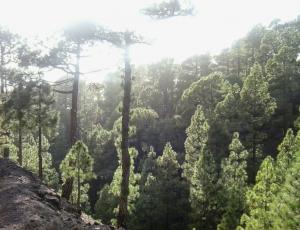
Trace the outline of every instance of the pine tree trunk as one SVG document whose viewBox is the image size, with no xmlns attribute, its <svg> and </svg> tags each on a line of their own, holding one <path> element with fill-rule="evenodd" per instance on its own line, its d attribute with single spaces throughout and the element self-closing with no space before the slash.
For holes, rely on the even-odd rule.
<svg viewBox="0 0 300 230">
<path fill-rule="evenodd" d="M 39 177 L 42 181 L 43 177 L 43 171 L 42 154 L 42 130 L 41 121 L 42 123 L 41 116 L 41 81 L 39 81 L 39 106 L 38 123 L 38 163 Z"/>
<path fill-rule="evenodd" d="M 78 136 L 77 119 L 78 96 L 79 82 L 80 72 L 79 72 L 80 52 L 80 43 L 77 43 L 77 50 L 76 59 L 77 63 L 76 64 L 76 68 L 74 76 L 73 86 L 72 93 L 72 105 L 70 117 L 71 117 L 70 132 L 70 148 L 74 145 L 77 140 Z M 66 198 L 68 201 L 70 197 L 73 189 L 73 184 L 74 178 L 67 178 L 62 189 L 62 197 Z M 63 189 L 65 188 L 66 190 Z"/>
<path fill-rule="evenodd" d="M 1 67 L 0 65 L 1 84 L 1 88 L 0 92 L 3 97 L 2 100 L 3 105 L 5 102 L 5 98 L 3 94 L 5 93 L 4 90 L 4 86 L 6 89 L 6 81 L 3 69 L 4 67 L 4 49 L 2 45 L 0 45 L 1 46 L 0 50 L 1 48 L 1 57 L 0 55 L 1 59 L 0 63 Z M 10 149 L 8 147 L 4 147 L 3 154 L 4 158 L 10 159 L 9 158 Z M 5 110 L 4 113 L 4 118 L 6 114 L 5 115 Z"/>
<path fill-rule="evenodd" d="M 23 156 L 22 151 L 22 132 L 21 121 L 19 120 L 18 135 L 18 162 L 21 167 L 22 165 L 22 154 Z"/>
<path fill-rule="evenodd" d="M 43 171 L 42 154 L 42 128 L 40 123 L 39 122 L 38 135 L 38 165 L 39 173 L 39 177 L 42 181 L 43 177 Z"/>
<path fill-rule="evenodd" d="M 237 63 L 237 79 L 240 79 L 240 48 L 238 48 L 238 52 Z"/>
<path fill-rule="evenodd" d="M 67 178 L 65 182 L 62 186 L 62 194 L 61 196 L 67 200 L 69 200 L 72 192 L 73 182 L 73 178 L 71 177 L 69 178 Z"/>
<path fill-rule="evenodd" d="M 126 43 L 125 54 L 125 65 L 124 88 L 123 108 L 122 113 L 122 130 L 121 153 L 122 177 L 121 183 L 121 187 L 119 203 L 119 211 L 117 219 L 118 226 L 121 227 L 126 228 L 126 220 L 128 212 L 127 206 L 128 202 L 129 188 L 130 163 L 130 158 L 128 149 L 129 127 L 130 114 L 131 88 L 131 71 L 129 55 L 129 48 Z"/>
<path fill-rule="evenodd" d="M 81 194 L 80 189 L 81 191 L 80 184 L 80 157 L 79 153 L 80 154 L 78 150 L 77 155 L 77 206 L 79 210 L 80 208 L 80 198 Z"/>
<path fill-rule="evenodd" d="M 18 162 L 21 167 L 22 165 L 22 134 L 22 118 L 20 104 L 18 104 L 17 114 L 18 120 Z M 20 94 L 22 87 L 21 83 L 19 83 L 18 86 L 18 90 L 17 95 L 18 99 L 18 103 L 20 103 Z"/>
<path fill-rule="evenodd" d="M 10 151 L 11 150 L 7 147 L 4 147 L 3 153 L 3 157 L 7 159 L 9 159 Z"/>
<path fill-rule="evenodd" d="M 80 45 L 78 42 L 77 47 L 77 52 L 76 61 L 77 59 L 76 67 L 73 84 L 72 95 L 72 105 L 71 112 L 70 139 L 70 147 L 72 147 L 75 143 L 76 142 L 78 137 L 77 120 L 78 100 L 79 80 L 80 75 L 79 71 L 80 51 Z"/>
<path fill-rule="evenodd" d="M 5 79 L 4 74 L 4 48 L 1 44 L 0 50 L 1 48 L 0 52 L 1 50 L 1 54 L 0 59 L 1 57 L 0 63 L 1 67 L 0 68 L 1 80 L 1 84 L 0 93 L 3 94 L 4 94 L 4 77 Z"/>
</svg>

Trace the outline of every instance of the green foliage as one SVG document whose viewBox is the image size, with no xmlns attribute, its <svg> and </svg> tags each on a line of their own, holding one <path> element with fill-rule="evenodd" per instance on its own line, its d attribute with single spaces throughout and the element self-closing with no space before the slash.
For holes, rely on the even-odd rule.
<svg viewBox="0 0 300 230">
<path fill-rule="evenodd" d="M 158 208 L 161 218 L 160 225 L 158 222 L 158 229 L 164 229 L 168 228 L 176 230 L 177 229 L 185 229 L 187 225 L 188 221 L 187 216 L 189 208 L 187 183 L 180 178 L 180 167 L 178 163 L 176 158 L 176 154 L 169 143 L 167 143 L 163 151 L 163 155 L 157 158 L 157 162 L 158 170 L 156 175 L 157 181 L 158 190 L 159 194 L 157 199 L 160 205 L 159 204 Z"/>
<path fill-rule="evenodd" d="M 153 135 L 155 134 L 154 129 L 157 123 L 158 115 L 153 109 L 139 107 L 131 109 L 130 113 L 129 136 L 129 140 L 130 146 L 136 148 L 139 153 L 136 160 L 138 161 L 144 158 L 146 154 L 146 152 L 150 147 L 156 138 L 158 138 Z M 122 124 L 121 121 L 121 117 L 115 121 L 112 132 L 115 142 L 115 147 L 120 155 L 121 133 Z"/>
<path fill-rule="evenodd" d="M 276 103 L 274 99 L 270 95 L 268 88 L 268 83 L 263 77 L 261 70 L 261 68 L 257 62 L 252 68 L 250 73 L 245 80 L 243 87 L 241 91 L 241 101 L 245 118 L 248 120 L 247 128 L 248 132 L 253 132 L 260 127 L 269 120 L 271 116 L 274 112 L 276 108 Z"/>
<path fill-rule="evenodd" d="M 33 117 L 31 116 L 32 110 L 32 106 L 33 90 L 36 85 L 34 81 L 29 81 L 25 78 L 20 77 L 16 79 L 16 88 L 12 91 L 8 100 L 4 103 L 2 112 L 6 115 L 5 116 L 3 123 L 4 126 L 10 128 L 15 131 L 19 129 L 23 129 L 30 128 L 34 125 Z"/>
<path fill-rule="evenodd" d="M 300 154 L 299 149 L 296 154 L 295 159 L 291 165 L 287 170 L 286 179 L 278 194 L 273 202 L 271 206 L 271 211 L 272 209 L 274 215 L 273 218 L 274 226 L 273 224 L 273 229 L 298 229 L 300 226 L 300 221 L 299 217 L 300 211 L 300 197 L 299 193 L 300 185 Z"/>
<path fill-rule="evenodd" d="M 122 170 L 119 158 L 119 165 L 114 174 L 112 181 L 109 185 L 104 186 L 100 193 L 100 196 L 96 204 L 95 211 L 96 217 L 102 219 L 103 223 L 110 224 L 116 224 L 116 217 L 118 209 L 118 200 L 120 193 L 121 178 Z M 131 162 L 130 174 L 129 179 L 129 186 L 128 207 L 129 215 L 134 211 L 135 207 L 134 205 L 139 196 L 139 185 L 140 175 L 134 172 L 134 161 L 138 154 L 137 150 L 133 148 L 130 148 L 129 151 Z M 102 208 L 106 206 L 108 208 Z"/>
<path fill-rule="evenodd" d="M 151 147 L 146 159 L 143 164 L 141 175 L 141 179 L 139 183 L 140 189 L 140 194 L 139 198 L 135 201 L 135 209 L 131 216 L 130 224 L 130 228 L 135 229 L 153 229 L 157 221 L 157 217 L 155 215 L 157 203 L 157 199 L 155 198 L 157 195 L 157 187 L 153 185 L 155 185 L 156 178 L 152 175 L 157 173 L 157 165 L 156 154 L 153 148 Z"/>
<path fill-rule="evenodd" d="M 198 160 L 195 165 L 194 169 L 194 173 L 191 180 L 190 195 L 190 199 L 192 210 L 192 227 L 195 227 L 197 229 L 215 229 L 217 224 L 218 216 L 218 194 L 217 175 L 215 163 L 212 155 L 207 149 L 203 149 L 200 155 Z"/>
<path fill-rule="evenodd" d="M 157 168 L 156 159 L 156 153 L 155 153 L 153 148 L 151 145 L 150 150 L 145 161 L 144 162 L 142 167 L 141 174 L 140 186 L 141 188 L 145 185 L 147 184 L 148 178 L 149 173 L 153 173 L 156 172 Z"/>
<path fill-rule="evenodd" d="M 261 165 L 256 177 L 256 183 L 252 189 L 248 191 L 246 197 L 246 201 L 248 209 L 248 212 L 242 216 L 241 221 L 242 225 L 244 225 L 244 229 L 258 229 L 265 230 L 272 229 L 272 212 L 270 206 L 275 196 L 279 189 L 277 182 L 275 163 L 272 157 L 268 156 L 264 160 Z"/>
<path fill-rule="evenodd" d="M 224 99 L 216 105 L 215 111 L 217 119 L 224 127 L 227 133 L 227 135 L 231 137 L 233 133 L 238 131 L 241 130 L 243 121 L 241 118 L 241 112 L 242 112 L 240 108 L 241 104 L 240 93 L 240 88 L 238 84 L 235 84 L 229 87 L 228 86 L 228 90 L 227 94 Z"/>
<path fill-rule="evenodd" d="M 89 132 L 87 139 L 87 143 L 90 150 L 90 153 L 94 160 L 94 170 L 98 178 L 107 181 L 111 180 L 114 172 L 117 167 L 117 156 L 112 137 L 112 132 L 106 130 L 100 125 L 96 125 L 98 126 L 94 126 L 91 132 Z"/>
<path fill-rule="evenodd" d="M 141 186 L 140 196 L 136 203 L 136 207 L 131 224 L 130 229 L 156 229 L 160 230 L 167 229 L 187 229 L 189 208 L 188 195 L 188 184 L 181 178 L 179 165 L 176 158 L 176 154 L 169 143 L 167 143 L 164 149 L 162 156 L 159 156 L 154 162 L 154 153 L 150 152 L 148 157 L 144 164 L 145 167 L 142 173 L 144 174 L 148 171 L 147 179 L 145 181 Z"/>
<path fill-rule="evenodd" d="M 295 159 L 296 151 L 298 151 L 299 147 L 299 133 L 296 138 L 293 133 L 292 129 L 288 129 L 288 130 L 282 142 L 278 147 L 279 152 L 277 156 L 276 167 L 277 174 L 279 182 L 277 183 L 283 184 L 284 181 L 286 176 L 286 172 Z"/>
<path fill-rule="evenodd" d="M 185 142 L 185 162 L 183 166 L 184 170 L 184 176 L 188 179 L 186 180 L 191 180 L 192 177 L 194 172 L 195 165 L 199 158 L 201 153 L 202 153 L 208 139 L 208 134 L 209 126 L 207 120 L 206 120 L 201 106 L 198 106 L 197 109 L 192 117 L 190 125 L 186 131 L 187 135 L 187 138 Z"/>
<path fill-rule="evenodd" d="M 246 192 L 248 188 L 247 181 L 247 172 L 246 172 L 248 152 L 240 142 L 238 133 L 234 133 L 232 141 L 229 147 L 230 153 L 228 158 L 223 161 L 222 167 L 221 182 L 223 187 L 222 194 L 225 198 L 225 204 L 224 213 L 222 217 L 221 223 L 218 225 L 218 229 L 228 229 L 226 230 L 234 229 L 238 226 L 240 217 L 245 209 L 245 200 Z"/>
<path fill-rule="evenodd" d="M 148 8 L 143 9 L 143 13 L 156 19 L 164 19 L 177 16 L 182 16 L 191 15 L 193 12 L 193 8 L 189 3 L 188 5 L 185 1 L 177 0 L 165 0 L 158 4 L 153 4 L 153 5 L 148 7 Z"/>
<path fill-rule="evenodd" d="M 172 59 L 165 59 L 149 65 L 133 67 L 130 121 L 130 133 L 128 142 L 131 156 L 128 229 L 234 229 L 240 224 L 239 229 L 299 229 L 299 166 L 299 133 L 295 136 L 290 128 L 299 114 L 300 96 L 300 72 L 299 47 L 300 42 L 299 19 L 285 23 L 273 22 L 268 26 L 256 25 L 248 34 L 214 57 L 207 54 L 193 56 L 178 64 Z M 72 203 L 76 203 L 78 196 L 84 210 L 95 211 L 95 217 L 100 218 L 104 223 L 115 224 L 120 192 L 121 174 L 120 158 L 122 86 L 123 82 L 120 71 L 109 74 L 99 83 L 80 82 L 78 102 L 78 134 L 90 151 L 90 157 L 83 143 L 79 149 L 74 146 L 67 155 L 69 148 L 71 94 L 56 93 L 63 91 L 69 92 L 72 87 L 76 55 L 94 40 L 106 40 L 120 43 L 120 33 L 106 31 L 90 23 L 81 23 L 68 28 L 52 50 L 38 50 L 5 29 L 0 28 L 0 87 L 1 99 L 0 156 L 9 148 L 11 159 L 17 161 L 23 151 L 23 166 L 36 174 L 38 165 L 37 128 L 42 127 L 42 147 L 44 182 L 57 186 L 58 176 L 52 165 L 52 155 L 56 169 L 61 165 L 62 179 L 74 177 Z M 183 10 L 182 1 L 163 1 L 148 9 L 147 13 L 156 18 L 165 18 L 191 13 Z M 50 66 L 66 72 L 67 76 L 54 84 L 55 90 L 44 80 L 38 78 Z M 265 152 L 276 158 L 276 162 L 269 156 L 262 162 Z"/>
<path fill-rule="evenodd" d="M 55 169 L 52 164 L 52 155 L 48 152 L 49 148 L 49 144 L 47 138 L 44 136 L 42 136 L 42 145 L 43 167 L 43 182 L 54 188 L 58 188 L 59 179 L 57 171 Z M 33 136 L 33 135 L 30 134 L 25 138 L 23 148 L 23 156 L 24 158 L 23 163 L 23 167 L 24 167 L 29 170 L 38 175 L 38 147 L 36 141 Z"/>
<path fill-rule="evenodd" d="M 212 58 L 209 54 L 205 54 L 203 55 L 196 55 L 191 57 L 187 59 L 181 64 L 181 68 L 180 73 L 177 80 L 176 86 L 177 90 L 178 98 L 180 98 L 184 90 L 188 88 L 193 82 L 197 81 L 201 77 L 207 76 L 208 75 L 212 72 L 211 65 Z"/>
<path fill-rule="evenodd" d="M 250 175 L 250 181 L 254 181 L 255 173 L 257 167 L 259 162 L 262 141 L 266 139 L 266 133 L 260 130 L 270 119 L 276 108 L 276 101 L 271 96 L 268 90 L 268 83 L 263 76 L 261 68 L 257 62 L 251 69 L 250 74 L 246 78 L 243 85 L 242 89 L 240 93 L 241 99 L 241 110 L 244 123 L 244 137 L 245 145 L 249 151 L 251 161 L 249 165 Z"/>
<path fill-rule="evenodd" d="M 78 196 L 78 191 L 77 189 L 79 185 L 80 191 L 80 203 L 86 206 L 88 205 L 88 198 L 87 193 L 90 186 L 86 183 L 94 178 L 93 167 L 94 160 L 89 154 L 87 146 L 81 141 L 77 141 L 72 147 L 60 165 L 60 170 L 62 178 L 64 181 L 68 178 L 74 178 L 73 188 L 71 196 L 71 202 L 76 203 Z"/>
<path fill-rule="evenodd" d="M 137 106 L 142 107 L 146 107 L 150 106 L 154 110 L 156 111 L 159 117 L 163 118 L 170 117 L 174 114 L 176 105 L 176 95 L 175 80 L 178 73 L 179 66 L 175 64 L 173 59 L 164 59 L 157 63 L 152 64 L 147 67 L 147 79 L 141 72 L 138 80 L 140 84 L 133 87 L 133 91 L 136 95 L 136 102 Z M 151 82 L 151 84 L 148 83 Z"/>
<path fill-rule="evenodd" d="M 278 147 L 278 154 L 276 164 L 271 157 L 266 158 L 263 162 L 257 176 L 257 180 L 252 190 L 247 194 L 248 214 L 244 214 L 241 220 L 245 225 L 245 229 L 294 229 L 292 228 L 279 228 L 280 224 L 279 219 L 284 216 L 277 213 L 286 212 L 284 206 L 288 204 L 286 200 L 285 192 L 284 191 L 286 187 L 291 174 L 290 172 L 297 163 L 297 156 L 299 148 L 298 135 L 295 137 L 292 130 L 290 128 L 287 132 L 285 137 L 282 142 Z M 282 223 L 285 221 L 281 218 Z M 286 222 L 290 222 L 290 218 Z M 297 181 L 296 177 L 294 181 Z"/>
<path fill-rule="evenodd" d="M 34 115 L 37 122 L 37 127 L 41 125 L 43 135 L 47 137 L 50 141 L 51 140 L 57 135 L 57 131 L 58 113 L 53 109 L 54 99 L 51 88 L 50 84 L 43 80 L 37 80 L 36 86 L 33 93 L 32 97 L 33 103 L 32 105 L 33 113 L 30 115 Z"/>
<path fill-rule="evenodd" d="M 118 200 L 117 198 L 112 192 L 109 185 L 106 184 L 102 189 L 100 192 L 99 197 L 95 205 L 95 216 L 100 219 L 102 223 L 110 223 L 113 218 L 114 218 L 115 214 L 115 208 L 118 204 Z"/>
<path fill-rule="evenodd" d="M 182 96 L 183 103 L 187 106 L 189 111 L 193 110 L 198 106 L 196 105 L 201 105 L 205 116 L 209 117 L 213 116 L 213 112 L 217 103 L 223 100 L 227 92 L 228 82 L 226 81 L 221 73 L 213 73 L 208 76 L 200 78 L 199 80 L 191 84 L 189 88 L 185 90 Z"/>
<path fill-rule="evenodd" d="M 14 144 L 14 138 L 8 135 L 3 135 L 1 136 L 0 137 L 0 156 L 3 157 L 4 157 L 4 151 L 7 151 L 7 148 L 9 151 L 9 158 L 15 162 L 17 163 L 17 148 Z M 1 133 L 5 133 L 5 129 L 0 126 L 0 131 Z M 0 118 L 0 123 L 2 123 L 3 119 L 1 115 Z M 0 104 L 1 108 L 0 106 L 1 109 L 3 105 L 1 104 Z"/>
<path fill-rule="evenodd" d="M 156 228 L 160 221 L 164 221 L 162 220 L 158 209 L 159 203 L 158 205 L 159 200 L 157 199 L 158 193 L 156 183 L 156 178 L 151 174 L 153 173 L 148 173 L 145 183 L 143 183 L 140 192 L 140 196 L 135 205 L 135 210 L 132 214 L 130 224 L 131 229 L 138 230 L 150 230 Z M 162 205 L 164 204 L 159 204 Z"/>
</svg>

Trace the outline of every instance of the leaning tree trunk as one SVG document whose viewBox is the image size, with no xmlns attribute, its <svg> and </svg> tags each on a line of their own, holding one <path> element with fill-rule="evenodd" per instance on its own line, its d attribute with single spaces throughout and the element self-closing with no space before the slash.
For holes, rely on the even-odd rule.
<svg viewBox="0 0 300 230">
<path fill-rule="evenodd" d="M 129 191 L 129 186 L 130 164 L 130 158 L 128 148 L 129 126 L 130 115 L 131 87 L 131 71 L 129 55 L 129 48 L 126 43 L 125 52 L 125 65 L 124 88 L 123 108 L 122 113 L 122 129 L 121 152 L 121 158 L 122 174 L 121 187 L 119 203 L 119 211 L 117 219 L 118 226 L 126 228 L 126 220 L 128 211 L 127 208 L 128 199 Z"/>
<path fill-rule="evenodd" d="M 78 136 L 77 119 L 78 96 L 79 82 L 80 72 L 79 72 L 80 52 L 80 43 L 77 43 L 76 64 L 76 68 L 74 76 L 73 86 L 72 93 L 72 105 L 70 117 L 71 117 L 70 132 L 70 148 L 74 145 L 77 140 Z M 73 184 L 74 178 L 67 178 L 63 186 L 62 191 L 62 197 L 66 198 L 68 201 L 72 193 L 73 188 Z"/>
</svg>

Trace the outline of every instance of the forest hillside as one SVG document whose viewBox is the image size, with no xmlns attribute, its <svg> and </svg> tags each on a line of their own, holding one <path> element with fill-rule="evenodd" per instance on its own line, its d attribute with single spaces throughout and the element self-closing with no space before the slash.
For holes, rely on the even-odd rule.
<svg viewBox="0 0 300 230">
<path fill-rule="evenodd" d="M 105 225 L 132 230 L 292 230 L 300 229 L 300 130 L 300 16 L 290 21 L 274 20 L 267 25 L 261 24 L 256 25 L 231 45 L 217 54 L 205 53 L 192 55 L 181 62 L 170 57 L 146 64 L 133 64 L 133 56 L 138 52 L 134 47 L 151 46 L 151 42 L 136 31 L 112 29 L 93 22 L 81 21 L 65 27 L 52 38 L 30 41 L 4 27 L 0 27 L 0 158 L 7 158 L 0 161 L 0 202 L 0 225 L 6 223 L 6 218 L 15 218 L 16 222 L 27 224 L 31 219 L 21 218 L 17 211 L 26 208 L 23 213 L 44 223 L 40 217 L 44 209 L 53 212 L 53 219 L 65 224 L 64 220 L 57 216 L 60 197 Z M 162 23 L 175 23 L 177 19 L 189 20 L 195 13 L 193 6 L 179 0 L 166 0 L 142 9 L 138 12 L 157 27 Z M 91 73 L 84 71 L 85 58 L 104 48 L 117 51 L 123 55 L 112 57 L 121 59 L 119 65 L 103 77 L 100 73 L 106 60 L 96 58 L 99 69 L 92 71 L 95 77 L 90 81 L 85 77 Z M 47 193 L 40 197 L 33 174 L 56 193 L 43 186 Z M 31 198 L 28 208 L 19 198 L 26 199 Z"/>
<path fill-rule="evenodd" d="M 107 226 L 103 226 L 84 215 L 74 206 L 61 199 L 59 195 L 44 185 L 31 173 L 21 168 L 12 162 L 4 159 L 0 159 L 0 216 L 0 229 L 14 229 L 19 230 L 23 229 L 34 230 L 70 229 L 95 230 L 110 230 L 111 228 Z"/>
</svg>

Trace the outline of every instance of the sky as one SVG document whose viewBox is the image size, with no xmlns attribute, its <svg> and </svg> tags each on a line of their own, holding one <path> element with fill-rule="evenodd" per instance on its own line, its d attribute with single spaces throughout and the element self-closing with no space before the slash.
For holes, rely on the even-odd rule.
<svg viewBox="0 0 300 230">
<path fill-rule="evenodd" d="M 190 0 L 195 7 L 195 15 L 186 17 L 178 17 L 171 19 L 156 21 L 140 13 L 141 9 L 158 0 L 25 0 L 0 0 L 1 11 L 0 18 L 0 25 L 4 26 L 12 31 L 16 32 L 29 39 L 49 37 L 60 32 L 63 27 L 78 21 L 91 21 L 114 30 L 133 30 L 142 35 L 150 41 L 150 45 L 141 45 L 130 48 L 132 61 L 135 65 L 153 63 L 167 57 L 174 58 L 175 62 L 181 62 L 191 55 L 206 53 L 216 54 L 223 49 L 228 47 L 236 40 L 246 35 L 251 28 L 258 24 L 268 25 L 274 19 L 280 19 L 282 22 L 295 19 L 300 13 L 300 0 Z M 92 79 L 101 74 L 103 75 L 114 70 L 123 63 L 120 50 L 107 45 L 100 45 L 87 52 L 89 57 L 82 60 L 82 65 L 83 72 L 89 72 L 94 70 L 103 69 L 102 73 L 86 74 L 86 77 Z"/>
</svg>

